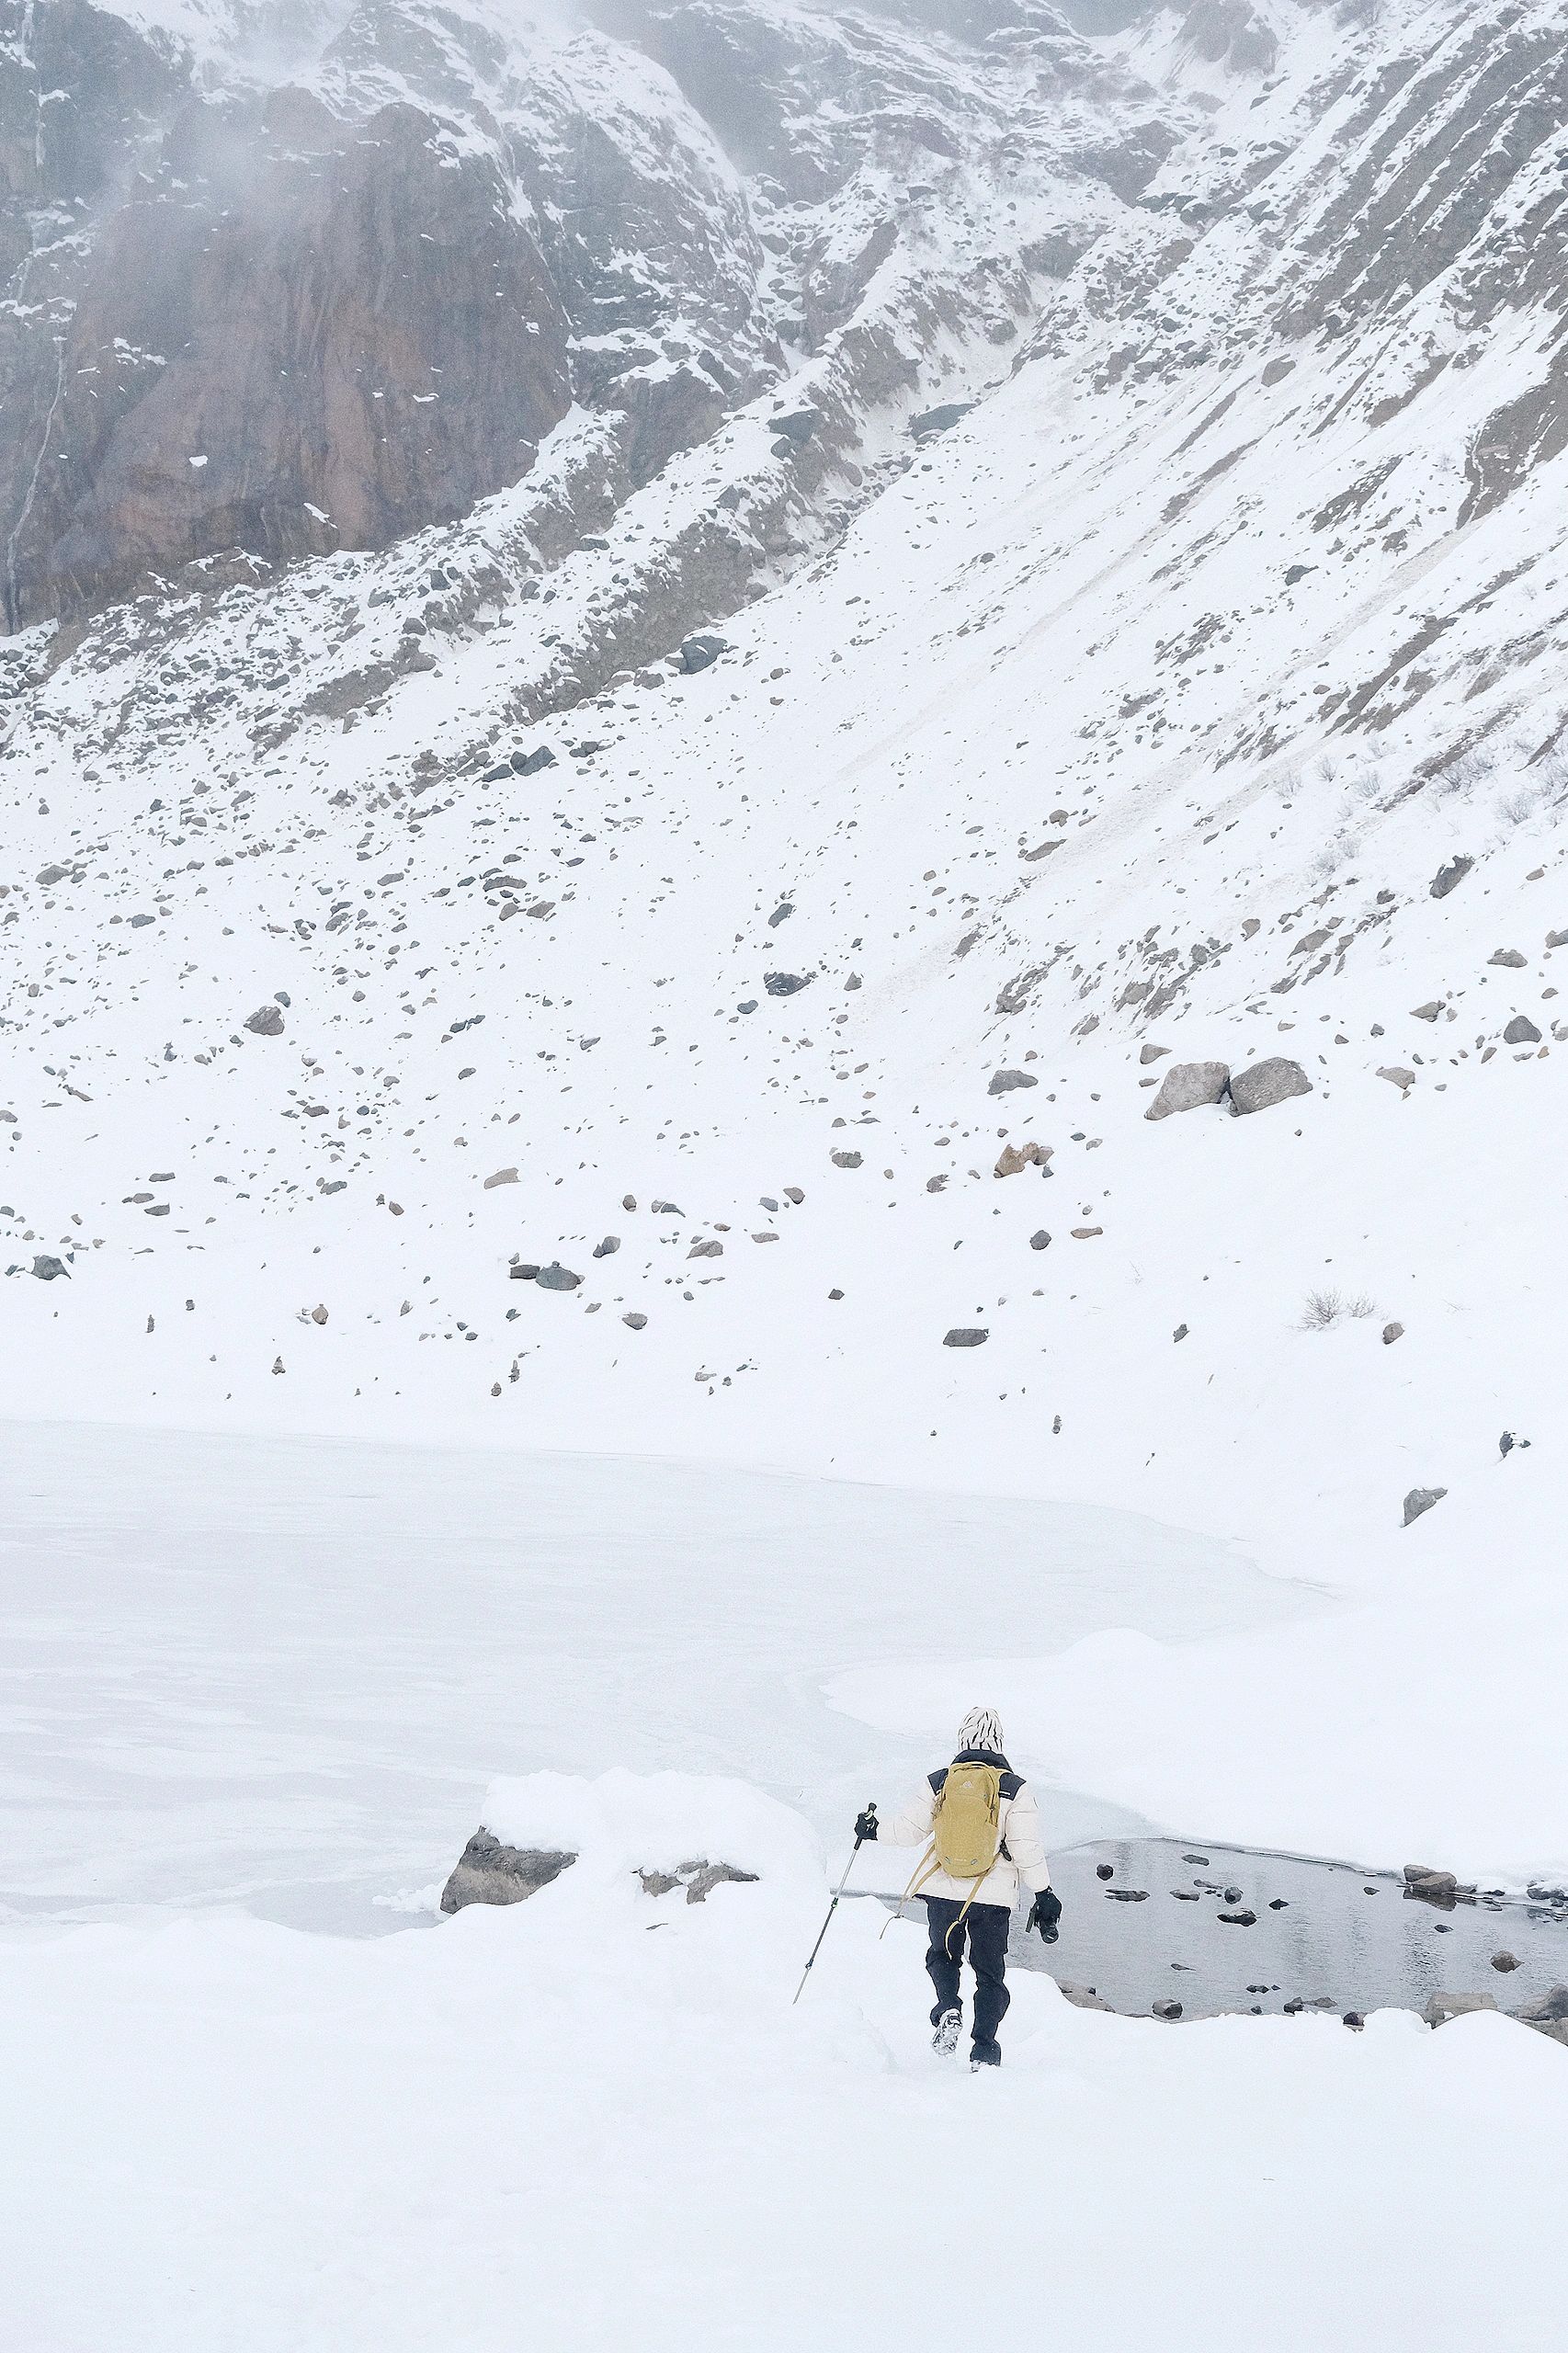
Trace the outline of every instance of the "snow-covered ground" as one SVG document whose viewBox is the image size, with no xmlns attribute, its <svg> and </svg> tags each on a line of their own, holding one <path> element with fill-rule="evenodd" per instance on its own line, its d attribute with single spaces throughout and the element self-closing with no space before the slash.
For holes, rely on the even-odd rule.
<svg viewBox="0 0 1568 2353">
<path fill-rule="evenodd" d="M 8 2128 L 0 2143 L 0 2245 L 13 2340 L 50 2353 L 427 2353 L 430 2347 L 680 2348 L 936 2348 L 964 2334 L 1112 2353 L 1157 2343 L 1176 2353 L 1321 2353 L 1324 2345 L 1389 2353 L 1543 2353 L 1559 2343 L 1568 2264 L 1558 2212 L 1568 2149 L 1568 2052 L 1499 2018 L 1465 2018 L 1434 2035 L 1409 2015 L 1381 2013 L 1358 2035 L 1332 2018 L 1231 2019 L 1177 2029 L 1072 2009 L 1043 1977 L 1017 1979 L 1002 2074 L 978 2077 L 928 2052 L 919 1931 L 898 1924 L 879 1942 L 876 1906 L 843 1906 L 802 2003 L 790 2001 L 823 1909 L 823 1872 L 799 1819 L 741 1784 L 614 1775 L 596 1787 L 513 1782 L 486 1804 L 514 1833 L 580 1839 L 583 1860 L 521 1907 L 469 1910 L 434 1931 L 355 1943 L 236 1918 L 12 1933 L 0 1945 Z M 716 1888 L 701 1906 L 642 1893 L 633 1867 L 670 1864 L 724 1848 L 761 1879 Z"/>
</svg>

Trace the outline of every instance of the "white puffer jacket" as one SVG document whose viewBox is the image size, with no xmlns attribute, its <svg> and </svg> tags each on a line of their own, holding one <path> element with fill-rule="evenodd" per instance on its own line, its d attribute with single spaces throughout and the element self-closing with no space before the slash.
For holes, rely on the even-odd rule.
<svg viewBox="0 0 1568 2353">
<path fill-rule="evenodd" d="M 961 1751 L 953 1763 L 972 1762 L 994 1765 L 1002 1770 L 1000 1813 L 1001 1849 L 996 1860 L 981 1881 L 955 1880 L 938 1869 L 916 1891 L 921 1897 L 938 1897 L 962 1904 L 969 1901 L 1012 1909 L 1017 1904 L 1020 1883 L 1036 1894 L 1051 1885 L 1037 1803 L 1031 1790 L 997 1753 L 972 1749 Z M 879 1843 L 924 1847 L 931 1842 L 937 1798 L 948 1768 L 935 1772 L 900 1812 L 879 1826 Z"/>
</svg>

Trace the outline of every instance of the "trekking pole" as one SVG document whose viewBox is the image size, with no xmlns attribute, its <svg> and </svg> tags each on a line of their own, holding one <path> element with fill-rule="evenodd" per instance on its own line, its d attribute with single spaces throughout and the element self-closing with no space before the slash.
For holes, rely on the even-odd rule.
<svg viewBox="0 0 1568 2353">
<path fill-rule="evenodd" d="M 791 2006 L 798 2003 L 823 1943 L 863 1840 L 858 1833 L 845 1873 L 833 1895 L 828 1912 L 807 1962 Z M 875 1823 L 876 1805 L 871 1802 L 865 1809 L 865 1813 Z"/>
</svg>

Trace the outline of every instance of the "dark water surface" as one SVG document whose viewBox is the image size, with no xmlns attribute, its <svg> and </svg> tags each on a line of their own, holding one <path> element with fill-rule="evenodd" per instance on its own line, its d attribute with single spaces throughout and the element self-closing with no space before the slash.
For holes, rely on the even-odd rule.
<svg viewBox="0 0 1568 2353">
<path fill-rule="evenodd" d="M 1142 1838 L 1086 1845 L 1052 1855 L 1052 1879 L 1064 1906 L 1058 1943 L 1049 1949 L 1025 1928 L 1024 1908 L 1015 1915 L 1009 1952 L 1013 1967 L 1046 1971 L 1061 1982 L 1095 1992 L 1116 2011 L 1148 2016 L 1157 2001 L 1178 2001 L 1187 2019 L 1238 2012 L 1278 2013 L 1293 2002 L 1339 2014 L 1394 2006 L 1422 2010 L 1434 1993 L 1490 1994 L 1503 2010 L 1517 2008 L 1568 1981 L 1568 1904 L 1480 1893 L 1447 1910 L 1405 1896 L 1402 1873 L 1194 1841 Z M 1492 1966 L 1494 1953 L 1514 1954 L 1519 1967 L 1504 1974 Z M 1225 1923 L 1220 1915 L 1251 1912 L 1252 1925 Z"/>
</svg>

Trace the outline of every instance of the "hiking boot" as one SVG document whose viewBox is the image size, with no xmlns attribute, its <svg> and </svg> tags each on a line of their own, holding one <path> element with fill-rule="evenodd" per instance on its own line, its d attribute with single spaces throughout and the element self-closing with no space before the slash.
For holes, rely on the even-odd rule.
<svg viewBox="0 0 1568 2353">
<path fill-rule="evenodd" d="M 999 2067 L 1001 2063 L 1001 2052 L 998 2044 L 994 2040 L 986 2042 L 975 2042 L 971 2048 L 971 2072 L 977 2072 L 983 2067 Z"/>
<path fill-rule="evenodd" d="M 936 2022 L 932 2041 L 933 2051 L 941 2055 L 950 2055 L 956 2051 L 961 2026 L 961 2012 L 957 2008 L 942 2013 Z"/>
</svg>

